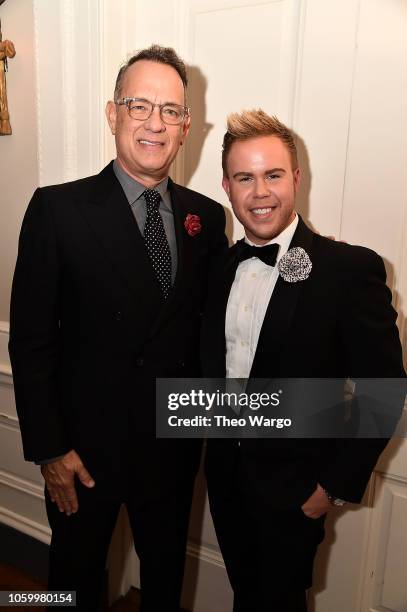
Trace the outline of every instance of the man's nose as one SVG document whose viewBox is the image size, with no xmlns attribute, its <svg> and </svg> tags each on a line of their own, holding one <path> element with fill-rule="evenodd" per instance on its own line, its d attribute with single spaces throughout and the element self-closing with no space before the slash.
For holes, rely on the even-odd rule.
<svg viewBox="0 0 407 612">
<path fill-rule="evenodd" d="M 255 190 L 254 196 L 257 198 L 264 198 L 269 196 L 270 194 L 270 190 L 268 185 L 266 181 L 262 179 L 257 179 L 254 184 Z"/>
<path fill-rule="evenodd" d="M 153 109 L 153 110 L 149 118 L 145 122 L 145 128 L 151 131 L 156 132 L 160 132 L 165 130 L 165 125 L 161 118 L 160 112 L 160 108 L 157 104 Z"/>
</svg>

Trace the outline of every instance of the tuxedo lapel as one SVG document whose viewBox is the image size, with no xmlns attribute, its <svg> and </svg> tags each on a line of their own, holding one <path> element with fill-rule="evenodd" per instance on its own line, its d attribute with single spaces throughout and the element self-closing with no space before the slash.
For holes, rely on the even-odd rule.
<svg viewBox="0 0 407 612">
<path fill-rule="evenodd" d="M 285 281 L 280 274 L 276 284 L 267 308 L 260 334 L 250 374 L 251 377 L 262 376 L 263 371 L 271 372 L 275 371 L 284 342 L 295 312 L 299 296 L 306 280 L 292 283 Z M 289 248 L 302 247 L 309 255 L 311 252 L 313 234 L 299 216 L 298 225 Z M 266 357 L 267 363 L 263 366 L 263 362 Z"/>
<path fill-rule="evenodd" d="M 88 200 L 78 200 L 77 205 L 81 213 L 86 219 L 101 246 L 116 269 L 118 276 L 122 278 L 127 287 L 137 296 L 138 304 L 144 303 L 149 304 L 162 301 L 162 293 L 144 245 L 144 241 L 125 195 L 112 169 L 111 163 L 96 177 L 96 185 Z"/>
</svg>

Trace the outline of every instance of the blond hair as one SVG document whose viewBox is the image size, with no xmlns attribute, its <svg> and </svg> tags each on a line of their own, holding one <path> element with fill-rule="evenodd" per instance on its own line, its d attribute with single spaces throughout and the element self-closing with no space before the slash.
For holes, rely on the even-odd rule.
<svg viewBox="0 0 407 612">
<path fill-rule="evenodd" d="M 235 141 L 241 141 L 263 136 L 274 136 L 278 138 L 286 145 L 291 157 L 292 168 L 296 169 L 298 166 L 297 151 L 294 137 L 290 129 L 274 116 L 270 116 L 261 109 L 245 110 L 240 113 L 233 113 L 228 116 L 227 121 L 227 131 L 224 136 L 222 148 L 222 166 L 224 175 L 227 176 L 226 162 L 231 147 Z"/>
</svg>

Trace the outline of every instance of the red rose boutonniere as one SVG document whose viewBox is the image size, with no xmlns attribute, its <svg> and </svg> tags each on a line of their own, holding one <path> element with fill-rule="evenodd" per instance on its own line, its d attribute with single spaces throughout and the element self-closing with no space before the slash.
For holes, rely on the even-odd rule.
<svg viewBox="0 0 407 612">
<path fill-rule="evenodd" d="M 202 228 L 200 219 L 199 215 L 189 214 L 185 217 L 184 226 L 188 234 L 192 237 L 200 233 Z"/>
</svg>

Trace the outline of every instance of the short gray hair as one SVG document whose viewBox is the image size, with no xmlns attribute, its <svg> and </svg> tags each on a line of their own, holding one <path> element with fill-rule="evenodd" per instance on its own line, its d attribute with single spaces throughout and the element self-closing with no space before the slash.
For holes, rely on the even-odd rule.
<svg viewBox="0 0 407 612">
<path fill-rule="evenodd" d="M 168 65 L 175 69 L 179 75 L 183 83 L 185 90 L 188 83 L 186 67 L 184 62 L 177 54 L 173 48 L 169 47 L 164 47 L 157 44 L 153 44 L 148 48 L 139 51 L 127 60 L 125 64 L 121 67 L 117 76 L 114 93 L 114 100 L 119 100 L 125 72 L 129 67 L 138 61 L 146 60 Z"/>
</svg>

